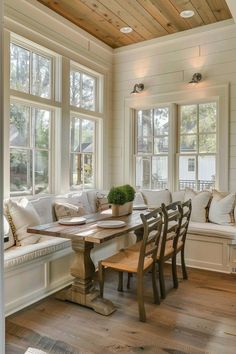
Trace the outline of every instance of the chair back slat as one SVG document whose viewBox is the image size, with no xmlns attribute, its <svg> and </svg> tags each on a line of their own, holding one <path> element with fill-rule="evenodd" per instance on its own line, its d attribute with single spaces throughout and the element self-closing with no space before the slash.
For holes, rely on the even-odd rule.
<svg viewBox="0 0 236 354">
<path fill-rule="evenodd" d="M 178 239 L 181 225 L 182 218 L 181 207 L 181 203 L 179 202 L 175 202 L 166 206 L 163 202 L 162 207 L 162 208 L 164 219 L 164 224 L 161 243 L 160 244 L 160 258 L 163 258 L 165 253 L 166 246 L 166 242 L 172 240 L 173 244 L 173 248 L 176 248 L 177 246 Z"/>
<path fill-rule="evenodd" d="M 191 199 L 189 199 L 189 200 L 181 204 L 182 221 L 181 224 L 179 238 L 184 244 L 186 239 L 189 224 L 191 215 L 192 207 Z"/>
<path fill-rule="evenodd" d="M 140 215 L 143 225 L 143 237 L 140 249 L 139 262 L 138 267 L 138 271 L 143 271 L 144 267 L 145 258 L 152 258 L 153 262 L 156 258 L 158 248 L 160 240 L 162 227 L 162 220 L 163 214 L 161 208 L 158 208 L 148 213 Z"/>
</svg>

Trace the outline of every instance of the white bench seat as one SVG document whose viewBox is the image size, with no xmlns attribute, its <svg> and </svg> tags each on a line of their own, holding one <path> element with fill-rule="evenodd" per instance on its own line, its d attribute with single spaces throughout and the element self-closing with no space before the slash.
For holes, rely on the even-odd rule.
<svg viewBox="0 0 236 354">
<path fill-rule="evenodd" d="M 40 240 L 35 244 L 19 247 L 14 246 L 8 249 L 4 252 L 4 266 L 5 270 L 9 268 L 17 266 L 50 254 L 69 248 L 71 248 L 71 241 L 68 239 L 49 236 L 41 236 Z"/>
<path fill-rule="evenodd" d="M 236 240 L 236 226 L 234 225 L 220 225 L 212 223 L 206 222 L 207 223 L 191 222 L 190 221 L 188 230 L 188 234 L 192 234 L 206 236 L 210 236 L 226 238 L 232 240 Z"/>
</svg>

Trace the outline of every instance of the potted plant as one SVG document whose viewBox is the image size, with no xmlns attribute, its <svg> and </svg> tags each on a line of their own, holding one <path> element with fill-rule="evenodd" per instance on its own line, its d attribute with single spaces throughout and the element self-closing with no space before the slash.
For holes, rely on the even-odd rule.
<svg viewBox="0 0 236 354">
<path fill-rule="evenodd" d="M 117 216 L 128 215 L 128 214 L 132 213 L 133 207 L 133 202 L 135 195 L 135 191 L 133 187 L 129 185 L 121 185 L 123 186 L 112 187 L 108 195 L 108 201 L 112 206 L 112 214 L 113 216 Z"/>
</svg>

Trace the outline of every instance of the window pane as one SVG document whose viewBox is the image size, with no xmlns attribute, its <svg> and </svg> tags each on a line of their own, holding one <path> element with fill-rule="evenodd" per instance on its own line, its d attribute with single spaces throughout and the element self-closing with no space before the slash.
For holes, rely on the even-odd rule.
<svg viewBox="0 0 236 354">
<path fill-rule="evenodd" d="M 27 150 L 15 149 L 11 149 L 10 152 L 10 188 L 11 192 L 25 192 L 28 194 L 32 193 L 32 158 L 31 151 Z"/>
<path fill-rule="evenodd" d="M 139 110 L 137 116 L 137 133 L 138 137 L 149 137 L 153 135 L 152 120 L 152 110 Z"/>
<path fill-rule="evenodd" d="M 27 50 L 23 48 L 12 43 L 11 42 L 10 49 L 10 85 L 11 89 L 18 90 L 24 92 L 29 93 L 29 82 L 30 82 L 29 78 L 30 56 L 30 52 Z"/>
<path fill-rule="evenodd" d="M 198 189 L 201 190 L 208 189 L 215 186 L 216 166 L 216 156 L 198 156 Z"/>
<path fill-rule="evenodd" d="M 150 158 L 137 157 L 136 160 L 136 187 L 139 188 L 145 188 L 149 189 L 150 187 L 150 181 L 151 167 L 151 163 Z"/>
<path fill-rule="evenodd" d="M 50 122 L 50 111 L 39 109 L 33 109 L 33 114 L 35 114 L 35 146 L 38 148 L 47 149 L 49 146 L 49 142 Z"/>
<path fill-rule="evenodd" d="M 83 181 L 82 180 L 82 167 L 83 163 L 82 158 L 82 154 L 71 154 L 71 185 L 83 186 L 82 185 Z"/>
<path fill-rule="evenodd" d="M 154 138 L 154 154 L 164 153 L 168 153 L 168 137 L 163 137 L 159 138 Z"/>
<path fill-rule="evenodd" d="M 48 152 L 46 151 L 35 151 L 35 194 L 37 194 L 43 192 L 48 192 L 48 166 Z"/>
<path fill-rule="evenodd" d="M 51 98 L 51 59 L 41 56 L 33 52 L 32 57 L 32 83 L 31 94 L 46 98 Z"/>
<path fill-rule="evenodd" d="M 212 103 L 208 103 L 200 104 L 199 107 L 199 132 L 202 133 L 211 133 L 216 132 L 216 120 L 217 114 L 216 109 L 216 103 L 214 102 Z"/>
<path fill-rule="evenodd" d="M 138 138 L 137 143 L 138 143 L 137 150 L 138 153 L 152 153 L 152 140 L 153 142 L 152 138 Z"/>
<path fill-rule="evenodd" d="M 95 78 L 85 74 L 82 74 L 82 102 L 81 107 L 85 109 L 94 111 L 95 109 L 95 86 L 96 82 Z"/>
<path fill-rule="evenodd" d="M 200 134 L 199 137 L 199 152 L 202 153 L 212 153 L 216 152 L 216 134 Z"/>
<path fill-rule="evenodd" d="M 185 106 L 181 106 L 181 117 L 180 130 L 181 134 L 185 134 L 196 133 L 197 131 L 197 105 L 187 105 Z"/>
<path fill-rule="evenodd" d="M 81 121 L 79 118 L 73 117 L 72 116 L 71 125 L 71 151 L 78 152 L 80 152 L 80 135 Z"/>
<path fill-rule="evenodd" d="M 180 156 L 179 159 L 179 189 L 184 189 L 187 187 L 196 189 L 196 168 L 192 171 L 189 170 L 189 160 L 191 160 L 192 162 L 191 161 L 192 165 L 194 160 L 194 164 L 196 167 L 196 160 L 195 156 Z"/>
<path fill-rule="evenodd" d="M 160 156 L 156 157 L 156 156 L 152 158 L 152 184 L 151 188 L 156 189 L 163 189 L 167 188 L 168 178 L 168 157 L 166 156 Z"/>
<path fill-rule="evenodd" d="M 70 104 L 74 106 L 78 107 L 81 105 L 80 88 L 81 83 L 80 80 L 80 72 L 72 70 L 71 69 L 70 76 Z"/>
<path fill-rule="evenodd" d="M 83 152 L 93 152 L 94 150 L 94 141 L 95 125 L 93 121 L 83 119 L 82 122 L 82 144 L 81 148 Z"/>
<path fill-rule="evenodd" d="M 181 136 L 180 137 L 180 152 L 195 152 L 197 149 L 197 136 L 195 135 L 183 135 Z"/>
<path fill-rule="evenodd" d="M 169 123 L 169 110 L 166 106 L 165 108 L 162 108 L 154 109 L 154 134 L 155 136 L 160 135 L 168 135 Z"/>
<path fill-rule="evenodd" d="M 94 168 L 93 155 L 91 154 L 84 154 L 84 164 L 83 168 L 84 176 L 84 188 L 93 188 L 94 186 Z"/>
<path fill-rule="evenodd" d="M 19 104 L 11 104 L 10 109 L 10 146 L 22 146 L 26 147 L 30 145 L 30 108 L 26 106 Z"/>
</svg>

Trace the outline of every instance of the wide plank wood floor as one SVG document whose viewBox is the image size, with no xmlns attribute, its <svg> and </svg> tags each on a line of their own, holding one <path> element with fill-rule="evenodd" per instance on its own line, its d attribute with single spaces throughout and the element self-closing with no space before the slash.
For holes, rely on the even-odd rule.
<svg viewBox="0 0 236 354">
<path fill-rule="evenodd" d="M 117 307 L 117 312 L 107 317 L 97 314 L 91 310 L 71 303 L 57 300 L 54 295 L 7 318 L 6 323 L 6 354 L 22 354 L 30 347 L 34 347 L 49 353 L 78 354 L 151 353 L 185 354 L 190 353 L 212 353 L 227 354 L 236 353 L 236 277 L 232 275 L 189 269 L 189 280 L 180 282 L 178 291 L 171 288 L 170 268 L 167 264 L 167 275 L 169 292 L 167 297 L 159 306 L 152 303 L 152 296 L 150 274 L 145 277 L 146 293 L 145 299 L 146 303 L 147 323 L 138 322 L 138 312 L 135 291 L 135 278 L 132 279 L 132 290 L 126 290 L 122 293 L 117 292 L 117 273 L 109 272 L 106 277 L 105 290 L 105 296 L 113 301 Z"/>
</svg>

